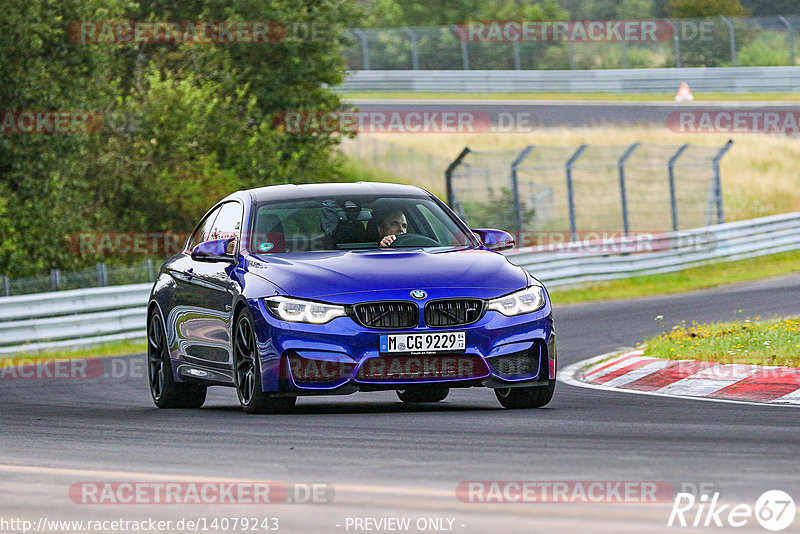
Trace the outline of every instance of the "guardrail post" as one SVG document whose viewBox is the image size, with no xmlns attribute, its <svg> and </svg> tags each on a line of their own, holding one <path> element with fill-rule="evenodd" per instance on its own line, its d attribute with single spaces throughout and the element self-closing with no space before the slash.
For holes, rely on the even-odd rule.
<svg viewBox="0 0 800 534">
<path fill-rule="evenodd" d="M 777 16 L 781 23 L 783 23 L 787 30 L 787 42 L 789 50 L 789 66 L 795 66 L 794 43 L 793 32 L 793 28 L 787 19 L 782 15 Z"/>
<path fill-rule="evenodd" d="M 53 291 L 57 291 L 59 289 L 60 283 L 60 271 L 57 269 L 51 269 L 51 286 Z"/>
<path fill-rule="evenodd" d="M 452 161 L 445 171 L 446 185 L 447 203 L 452 209 L 456 210 L 455 203 L 456 199 L 455 198 L 452 180 L 453 171 L 459 166 L 470 151 L 469 147 L 465 147 L 453 162 Z"/>
<path fill-rule="evenodd" d="M 629 219 L 628 214 L 624 166 L 626 161 L 628 158 L 641 143 L 637 142 L 631 145 L 625 152 L 618 161 L 618 165 L 621 205 L 624 233 L 627 237 L 629 233 Z"/>
<path fill-rule="evenodd" d="M 409 37 L 411 45 L 412 70 L 419 70 L 419 62 L 418 53 L 417 38 L 416 34 L 408 27 L 404 27 L 403 30 Z"/>
<path fill-rule="evenodd" d="M 673 41 L 675 60 L 676 63 L 675 68 L 681 68 L 681 58 L 680 45 L 677 28 L 669 19 L 663 19 L 672 27 L 673 33 Z"/>
<path fill-rule="evenodd" d="M 718 224 L 724 223 L 723 203 L 721 187 L 720 167 L 719 164 L 720 160 L 731 147 L 734 142 L 731 138 L 719 151 L 712 161 L 714 177 L 714 197 L 716 202 L 717 220 Z"/>
<path fill-rule="evenodd" d="M 688 142 L 680 147 L 674 155 L 668 160 L 668 170 L 670 194 L 672 225 L 673 231 L 678 231 L 678 221 L 677 208 L 676 193 L 674 171 L 674 164 L 680 156 L 690 145 Z"/>
<path fill-rule="evenodd" d="M 363 70 L 370 70 L 369 52 L 368 48 L 367 37 L 363 31 L 359 29 L 353 29 L 352 33 L 357 36 L 361 43 L 362 57 L 362 64 Z"/>
<path fill-rule="evenodd" d="M 3 287 L 3 292 L 4 296 L 10 296 L 10 283 L 9 279 L 7 275 L 3 275 L 2 279 Z"/>
<path fill-rule="evenodd" d="M 565 167 L 566 171 L 566 175 L 568 196 L 570 227 L 571 236 L 570 241 L 577 241 L 576 219 L 575 214 L 574 196 L 572 174 L 572 167 L 575 161 L 577 160 L 588 145 L 582 144 L 568 160 Z"/>
<path fill-rule="evenodd" d="M 521 243 L 522 239 L 523 226 L 521 204 L 519 196 L 518 177 L 518 167 L 533 149 L 536 145 L 527 145 L 514 160 L 511 165 L 511 181 L 512 193 L 514 201 L 514 210 L 516 227 L 518 234 L 518 243 Z"/>
<path fill-rule="evenodd" d="M 737 58 L 735 44 L 735 32 L 734 27 L 732 23 L 729 19 L 724 16 L 720 16 L 720 19 L 728 26 L 730 43 L 731 59 L 731 63 L 733 67 L 737 66 Z"/>
<path fill-rule="evenodd" d="M 452 28 L 458 37 L 460 42 L 460 46 L 462 61 L 462 66 L 463 70 L 470 70 L 469 60 L 468 53 L 467 44 L 467 40 L 461 27 L 457 25 L 453 25 Z"/>
</svg>

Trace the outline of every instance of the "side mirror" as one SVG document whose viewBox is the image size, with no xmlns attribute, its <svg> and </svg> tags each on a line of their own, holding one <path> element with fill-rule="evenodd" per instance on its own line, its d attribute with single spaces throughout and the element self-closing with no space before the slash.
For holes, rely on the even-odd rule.
<svg viewBox="0 0 800 534">
<path fill-rule="evenodd" d="M 514 247 L 516 243 L 514 237 L 509 233 L 502 230 L 494 229 L 472 229 L 472 231 L 488 249 L 497 251 L 509 249 Z"/>
<path fill-rule="evenodd" d="M 227 252 L 229 246 L 236 238 L 228 238 L 212 240 L 201 243 L 194 247 L 191 253 L 191 258 L 197 261 L 214 262 L 221 261 L 231 263 L 235 261 L 235 257 Z"/>
</svg>

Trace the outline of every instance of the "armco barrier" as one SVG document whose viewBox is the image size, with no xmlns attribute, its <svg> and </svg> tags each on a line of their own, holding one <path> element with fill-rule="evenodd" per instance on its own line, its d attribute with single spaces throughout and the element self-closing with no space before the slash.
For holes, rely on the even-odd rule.
<svg viewBox="0 0 800 534">
<path fill-rule="evenodd" d="M 518 249 L 507 253 L 509 260 L 526 269 L 549 288 L 594 281 L 606 280 L 677 271 L 717 260 L 734 260 L 791 250 L 800 249 L 800 212 L 721 224 L 692 230 L 667 233 L 656 236 L 652 247 L 654 252 L 621 253 L 595 252 L 553 252 L 530 249 Z"/>
<path fill-rule="evenodd" d="M 506 254 L 511 261 L 525 268 L 549 287 L 675 271 L 717 260 L 734 260 L 784 251 L 800 249 L 800 212 L 744 220 L 691 230 L 655 235 L 652 244 L 653 252 L 618 253 L 602 252 L 563 252 L 529 249 L 516 249 Z M 133 285 L 86 289 L 0 298 L 0 355 L 38 350 L 82 346 L 107 341 L 145 337 L 146 304 L 151 284 Z"/>
<path fill-rule="evenodd" d="M 688 83 L 692 91 L 702 93 L 712 92 L 735 93 L 792 92 L 800 91 L 800 69 L 793 67 L 716 67 L 712 68 L 658 68 L 636 69 L 560 70 L 483 70 L 479 71 L 465 70 L 371 70 L 351 71 L 339 89 L 343 92 L 430 92 L 469 93 L 496 92 L 549 93 L 602 92 L 626 94 L 651 93 L 674 93 L 683 81 Z"/>
</svg>

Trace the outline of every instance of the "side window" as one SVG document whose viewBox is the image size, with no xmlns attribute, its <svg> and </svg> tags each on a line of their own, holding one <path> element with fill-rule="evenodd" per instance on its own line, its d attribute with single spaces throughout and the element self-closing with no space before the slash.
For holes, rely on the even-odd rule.
<svg viewBox="0 0 800 534">
<path fill-rule="evenodd" d="M 453 238 L 453 234 L 438 217 L 431 212 L 425 205 L 418 204 L 417 207 L 433 231 L 437 240 L 441 243 L 450 243 Z"/>
<path fill-rule="evenodd" d="M 203 242 L 210 240 L 211 229 L 217 216 L 220 212 L 220 207 L 208 214 L 208 215 L 200 224 L 190 240 L 187 248 L 190 252 L 194 247 Z"/>
<path fill-rule="evenodd" d="M 219 214 L 212 226 L 208 240 L 223 239 L 231 237 L 236 239 L 229 245 L 227 252 L 233 255 L 238 249 L 238 245 L 241 232 L 241 228 L 243 211 L 241 205 L 237 202 L 229 202 L 222 205 Z"/>
</svg>

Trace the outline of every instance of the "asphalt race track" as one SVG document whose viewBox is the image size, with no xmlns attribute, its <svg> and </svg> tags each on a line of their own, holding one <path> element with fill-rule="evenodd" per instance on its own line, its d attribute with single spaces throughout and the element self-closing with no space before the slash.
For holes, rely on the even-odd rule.
<svg viewBox="0 0 800 534">
<path fill-rule="evenodd" d="M 54 520 L 153 519 L 171 520 L 222 517 L 273 517 L 279 519 L 279 532 L 366 532 L 395 532 L 399 529 L 357 527 L 354 518 L 412 518 L 410 532 L 729 532 L 731 527 L 666 527 L 673 500 L 657 504 L 537 503 L 462 503 L 456 498 L 455 487 L 464 481 L 665 481 L 675 489 L 704 486 L 720 493 L 720 502 L 753 506 L 761 493 L 777 488 L 800 500 L 800 411 L 793 407 L 761 406 L 654 397 L 592 390 L 559 383 L 553 403 L 541 410 L 503 411 L 489 389 L 457 390 L 443 403 L 411 407 L 400 404 L 393 392 L 299 399 L 295 415 L 247 416 L 240 412 L 233 389 L 212 388 L 205 408 L 192 411 L 159 411 L 149 398 L 142 355 L 106 361 L 106 371 L 116 376 L 92 380 L 0 380 L 0 519 Z M 800 274 L 685 295 L 556 307 L 560 367 L 628 345 L 659 331 L 656 315 L 663 315 L 666 324 L 800 313 Z M 332 484 L 335 495 L 330 503 L 261 505 L 83 504 L 70 500 L 70 488 L 81 482 L 254 481 Z M 753 518 L 736 532 L 766 532 Z M 442 521 L 430 523 L 416 523 L 420 518 Z M 77 531 L 50 527 L 47 532 Z M 797 531 L 800 518 L 786 532 Z M 1 532 L 20 532 L 6 525 Z M 173 526 L 164 531 L 184 532 Z"/>
</svg>

